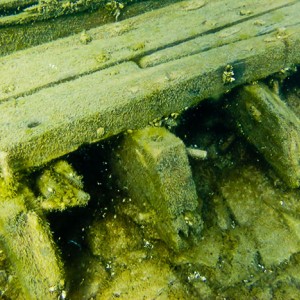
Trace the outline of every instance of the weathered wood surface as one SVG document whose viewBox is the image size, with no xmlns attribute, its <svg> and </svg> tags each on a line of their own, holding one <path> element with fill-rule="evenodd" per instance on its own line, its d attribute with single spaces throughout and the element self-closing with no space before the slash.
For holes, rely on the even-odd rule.
<svg viewBox="0 0 300 300">
<path fill-rule="evenodd" d="M 105 6 L 105 0 L 85 0 L 79 1 L 57 0 L 47 0 L 43 1 L 35 0 L 0 0 L 0 12 L 4 12 L 6 14 L 0 17 L 0 26 L 4 26 L 16 24 L 20 24 L 34 22 L 38 20 L 43 20 L 48 19 L 52 17 L 57 17 L 65 14 L 69 14 L 77 12 L 85 11 L 92 8 L 96 8 L 100 6 Z"/>
<path fill-rule="evenodd" d="M 300 27 L 298 23 L 299 1 L 241 1 L 230 0 L 200 1 L 192 0 L 182 2 L 117 23 L 106 25 L 86 32 L 93 40 L 86 44 L 81 42 L 80 35 L 77 35 L 22 51 L 0 58 L 0 109 L 1 113 L 0 128 L 0 163 L 3 177 L 10 178 L 15 171 L 41 165 L 53 159 L 75 150 L 84 143 L 92 143 L 127 130 L 144 127 L 152 120 L 194 105 L 203 99 L 221 94 L 238 85 L 265 77 L 291 65 L 300 63 Z M 224 72 L 228 64 L 232 66 L 235 81 L 224 83 Z"/>
<path fill-rule="evenodd" d="M 5 252 L 10 261 L 22 289 L 22 298 L 17 299 L 37 299 L 54 300 L 59 299 L 64 285 L 64 278 L 65 276 L 61 259 L 52 238 L 52 234 L 48 224 L 40 212 L 38 213 L 29 207 L 36 205 L 36 195 L 28 188 L 21 184 L 14 186 L 14 192 L 1 178 L 0 183 L 0 208 L 1 212 L 0 225 L 1 247 L 5 249 Z"/>
<path fill-rule="evenodd" d="M 35 4 L 39 1 L 37 0 L 0 0 L 0 11 L 3 12 L 3 11 L 5 12 L 8 10 L 18 10 L 22 7 L 25 7 L 29 5 Z M 0 23 L 1 25 L 1 21 Z"/>
<path fill-rule="evenodd" d="M 250 143 L 254 145 L 258 150 L 273 167 L 289 187 L 296 188 L 300 186 L 300 166 L 299 162 L 300 150 L 300 120 L 290 107 L 266 86 L 262 84 L 253 84 L 242 87 L 238 90 L 234 100 L 228 106 L 237 124 L 237 127 L 243 136 L 244 135 Z"/>
<path fill-rule="evenodd" d="M 181 250 L 190 244 L 199 240 L 203 226 L 201 214 L 201 200 L 198 198 L 189 163 L 184 143 L 178 138 L 164 128 L 160 128 L 146 127 L 145 129 L 139 130 L 132 134 L 126 136 L 113 156 L 112 163 L 114 173 L 118 174 L 118 180 L 121 187 L 127 186 L 129 195 L 133 204 L 141 214 L 144 214 L 149 216 L 145 222 L 156 231 L 171 249 L 176 251 Z M 153 215 L 157 216 L 154 223 L 153 220 Z"/>
<path fill-rule="evenodd" d="M 63 11 L 63 15 L 57 18 L 53 19 L 53 14 L 47 18 L 44 14 L 43 18 L 48 20 L 38 21 L 41 16 L 37 16 L 33 12 L 29 12 L 30 8 L 24 12 L 27 7 L 37 3 L 37 1 L 27 0 L 8 0 L 4 0 L 4 3 L 0 1 L 0 56 L 11 54 L 11 53 L 58 39 L 73 35 L 89 29 L 98 27 L 108 23 L 115 22 L 116 16 L 112 10 L 104 4 L 107 0 L 98 1 L 96 6 L 90 0 L 85 4 L 93 7 L 88 6 L 87 11 L 78 13 L 75 9 L 73 12 Z M 130 1 L 122 2 L 123 6 L 117 19 L 122 20 L 156 9 L 164 7 L 180 0 L 165 0 L 161 1 L 153 0 L 138 0 Z"/>
</svg>

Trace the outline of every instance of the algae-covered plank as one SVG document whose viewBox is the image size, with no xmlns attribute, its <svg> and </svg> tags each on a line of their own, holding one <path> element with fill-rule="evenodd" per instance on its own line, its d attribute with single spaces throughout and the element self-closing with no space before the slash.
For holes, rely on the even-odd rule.
<svg viewBox="0 0 300 300">
<path fill-rule="evenodd" d="M 19 22 L 21 13 L 21 7 L 12 12 L 17 13 L 17 15 L 9 15 L 12 11 L 5 11 L 1 13 L 8 14 L 0 17 L 0 56 L 7 55 L 13 52 L 42 44 L 79 33 L 108 23 L 115 23 L 116 14 L 108 7 L 104 7 L 104 2 L 101 7 L 98 9 L 93 8 L 85 12 L 64 15 L 58 18 L 52 18 L 37 22 L 36 20 L 32 20 L 29 25 L 28 23 L 16 24 L 8 24 L 5 26 L 1 26 L 5 17 L 7 22 L 12 21 L 12 18 Z M 123 1 L 121 6 L 125 7 L 121 9 L 121 15 L 117 18 L 120 20 L 129 18 L 145 12 L 163 7 L 181 0 L 166 0 L 162 1 L 152 0 L 134 0 L 124 6 L 125 2 Z M 26 13 L 32 18 L 33 14 Z"/>
<path fill-rule="evenodd" d="M 91 38 L 89 43 L 82 43 L 81 34 L 70 37 L 22 51 L 0 58 L 0 101 L 23 94 L 31 93 L 46 86 L 68 80 L 129 60 L 136 60 L 149 53 L 164 48 L 204 35 L 209 39 L 212 35 L 216 41 L 220 41 L 219 31 L 225 28 L 230 31 L 231 26 L 260 14 L 267 13 L 271 9 L 275 9 L 292 4 L 296 1 L 275 0 L 268 4 L 267 11 L 264 1 L 243 1 L 243 5 L 235 0 L 229 1 L 185 1 L 117 23 L 107 25 L 87 31 L 87 35 Z M 209 48 L 217 47 L 221 44 L 211 44 Z M 266 28 L 271 24 L 267 23 L 261 29 Z M 244 12 L 247 8 L 248 14 Z M 282 12 L 283 20 L 285 18 Z"/>
<path fill-rule="evenodd" d="M 14 9 L 17 10 L 21 8 L 19 7 L 24 7 L 30 5 L 38 3 L 38 0 L 0 0 L 0 11 L 4 10 L 10 10 Z M 1 21 L 1 17 L 0 19 Z"/>
<path fill-rule="evenodd" d="M 2 179 L 0 182 L 0 207 L 1 211 L 0 226 L 0 231 L 1 241 L 6 253 L 12 264 L 22 288 L 24 299 L 40 299 L 55 300 L 62 295 L 64 287 L 64 273 L 61 260 L 56 247 L 53 242 L 49 225 L 44 218 L 26 207 L 29 203 L 34 206 L 35 197 L 29 189 L 21 185 L 12 192 L 6 185 Z"/>
<path fill-rule="evenodd" d="M 231 26 L 225 26 L 219 30 L 216 30 L 212 33 L 204 34 L 177 44 L 171 47 L 167 47 L 161 50 L 142 57 L 139 61 L 139 65 L 144 68 L 149 67 L 186 56 L 205 51 L 242 40 L 249 39 L 256 36 L 261 36 L 273 33 L 272 37 L 268 35 L 266 38 L 270 43 L 275 39 L 281 39 L 291 37 L 293 33 L 291 32 L 290 27 L 296 24 L 299 31 L 298 16 L 300 9 L 300 2 L 295 3 L 290 3 L 283 7 L 282 8 L 269 11 L 263 14 L 250 10 L 249 17 L 244 21 L 232 22 Z"/>
<path fill-rule="evenodd" d="M 4 0 L 2 4 L 0 1 L 0 9 L 16 10 L 12 14 L 8 14 L 4 16 L 0 17 L 0 26 L 4 26 L 20 24 L 28 23 L 52 18 L 56 18 L 63 15 L 69 14 L 76 13 L 97 8 L 105 5 L 105 0 L 89 0 L 73 1 L 71 2 L 67 0 L 43 0 L 45 1 L 37 0 L 13 0 Z"/>
<path fill-rule="evenodd" d="M 151 68 L 141 69 L 134 63 L 124 63 L 56 86 L 43 89 L 31 95 L 2 103 L 1 108 L 3 113 L 0 123 L 0 160 L 2 175 L 8 178 L 14 171 L 40 165 L 60 156 L 75 150 L 82 144 L 95 142 L 121 132 L 127 129 L 143 127 L 155 118 L 168 115 L 175 111 L 180 111 L 199 102 L 203 99 L 221 94 L 237 85 L 264 77 L 285 67 L 286 55 L 286 45 L 280 40 L 276 40 L 271 44 L 265 42 L 264 37 L 258 37 L 250 40 L 243 41 L 177 60 Z M 236 80 L 229 84 L 224 84 L 224 73 L 228 64 L 232 65 Z M 251 47 L 256 44 L 255 50 Z"/>
<path fill-rule="evenodd" d="M 230 110 L 234 116 L 240 130 L 250 143 L 254 145 L 265 158 L 274 168 L 282 179 L 291 187 L 299 187 L 300 183 L 300 165 L 299 161 L 300 153 L 300 121 L 293 111 L 275 94 L 268 89 L 264 84 L 255 84 L 241 88 L 238 92 L 234 100 L 230 105 Z"/>
<path fill-rule="evenodd" d="M 82 43 L 79 36 L 75 36 L 15 53 L 0 59 L 1 90 L 0 151 L 1 174 L 8 179 L 16 171 L 37 166 L 75 150 L 83 144 L 95 142 L 131 128 L 142 128 L 154 119 L 180 111 L 197 103 L 203 99 L 220 95 L 238 85 L 265 77 L 290 65 L 300 63 L 299 46 L 300 36 L 299 25 L 294 25 L 282 30 L 237 41 L 165 63 L 149 68 L 140 68 L 133 60 L 152 50 L 167 46 L 192 34 L 204 33 L 209 29 L 198 26 L 204 10 L 217 2 L 206 3 L 190 1 L 180 3 L 115 24 L 106 25 L 90 32 L 92 41 L 88 43 Z M 219 26 L 227 24 L 234 19 L 239 22 L 241 18 L 249 19 L 240 10 L 235 1 L 228 1 L 229 19 L 219 17 Z M 175 11 L 173 17 L 185 25 L 179 31 L 174 19 L 170 21 L 170 9 Z M 272 7 L 285 6 L 283 2 L 275 1 Z"/>
</svg>

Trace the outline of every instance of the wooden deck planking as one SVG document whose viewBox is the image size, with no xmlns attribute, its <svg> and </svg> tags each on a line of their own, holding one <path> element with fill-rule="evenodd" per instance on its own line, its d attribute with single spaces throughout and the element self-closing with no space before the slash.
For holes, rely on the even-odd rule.
<svg viewBox="0 0 300 300">
<path fill-rule="evenodd" d="M 207 3 L 193 0 L 180 2 L 162 9 L 142 15 L 114 24 L 110 24 L 88 31 L 88 33 L 93 39 L 91 43 L 84 45 L 80 42 L 80 34 L 25 50 L 0 58 L 0 102 L 8 98 L 30 93 L 47 86 L 51 85 L 106 68 L 124 61 L 135 60 L 158 50 L 162 49 L 196 38 L 201 35 L 207 36 L 210 41 L 207 47 L 213 48 L 223 45 L 220 29 L 226 27 L 224 34 L 228 31 L 231 24 L 238 23 L 261 14 L 267 9 L 264 2 L 258 0 L 254 1 L 243 1 L 243 6 L 237 1 L 211 1 Z M 277 0 L 268 5 L 268 10 L 290 5 L 299 1 L 289 1 Z M 197 46 L 189 54 L 201 51 L 201 47 Z M 251 12 L 249 16 L 240 14 L 243 10 Z M 204 4 L 197 9 L 191 9 L 200 3 Z M 267 23 L 259 29 L 267 28 L 271 25 Z M 215 34 L 206 34 L 213 31 Z M 189 46 L 184 44 L 183 48 Z M 27 79 L 30 73 L 30 80 Z"/>
<path fill-rule="evenodd" d="M 2 95 L 0 129 L 0 163 L 3 177 L 10 178 L 16 171 L 38 166 L 58 157 L 75 150 L 83 144 L 95 142 L 126 130 L 143 127 L 155 118 L 165 116 L 196 104 L 203 99 L 221 94 L 235 86 L 265 77 L 290 65 L 300 63 L 299 45 L 300 41 L 300 30 L 296 20 L 290 20 L 286 11 L 299 4 L 291 0 L 285 8 L 287 1 L 273 1 L 272 5 L 283 6 L 263 16 L 263 7 L 261 6 L 258 18 L 266 17 L 270 14 L 281 16 L 279 29 L 286 24 L 286 28 L 279 37 L 277 27 L 271 21 L 259 26 L 260 30 L 271 30 L 266 34 L 262 35 L 257 31 L 242 40 L 230 40 L 220 45 L 214 44 L 211 49 L 171 60 L 153 67 L 140 68 L 136 62 L 142 62 L 145 55 L 153 51 L 175 45 L 171 50 L 190 42 L 191 36 L 210 40 L 213 44 L 222 32 L 218 30 L 202 37 L 197 37 L 209 29 L 199 26 L 199 16 L 200 11 L 214 4 L 218 7 L 219 1 L 212 1 L 201 7 L 201 1 L 185 1 L 165 8 L 114 24 L 107 25 L 91 31 L 94 40 L 88 45 L 80 44 L 79 35 L 16 53 L 0 59 L 2 91 L 6 89 Z M 226 28 L 226 17 L 222 21 L 217 13 L 218 20 L 226 32 L 230 32 L 231 26 L 242 26 L 243 22 L 255 22 L 256 18 L 241 16 L 238 12 L 242 9 L 235 5 L 236 1 L 222 1 L 230 8 L 227 16 L 231 14 L 236 18 L 234 23 L 230 17 L 230 23 Z M 174 10 L 173 18 L 189 24 L 181 31 L 172 24 L 168 27 L 163 25 L 171 14 L 169 9 Z M 235 75 L 235 81 L 228 85 L 223 82 L 222 75 L 227 64 L 232 65 Z M 104 55 L 107 50 L 110 58 L 104 62 L 97 62 L 95 55 Z M 258 0 L 255 7 L 255 1 L 253 7 L 259 9 Z M 178 32 L 177 38 L 174 42 L 174 33 Z M 6 73 L 12 74 L 5 80 Z M 197 23 L 200 29 L 194 28 Z M 222 15 L 226 16 L 222 7 Z M 137 45 L 145 41 L 144 45 Z M 189 34 L 193 29 L 193 35 Z"/>
</svg>

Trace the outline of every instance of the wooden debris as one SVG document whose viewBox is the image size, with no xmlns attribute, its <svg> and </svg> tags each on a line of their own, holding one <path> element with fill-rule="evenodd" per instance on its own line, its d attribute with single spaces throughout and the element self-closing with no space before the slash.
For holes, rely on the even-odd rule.
<svg viewBox="0 0 300 300">
<path fill-rule="evenodd" d="M 299 187 L 300 183 L 300 164 L 299 160 L 300 154 L 300 121 L 293 111 L 275 94 L 268 89 L 268 87 L 262 84 L 253 84 L 241 88 L 238 92 L 234 101 L 230 103 L 229 108 L 237 123 L 239 129 L 249 142 L 255 146 L 258 150 L 273 167 L 284 181 L 291 187 Z"/>
<path fill-rule="evenodd" d="M 217 96 L 239 85 L 265 77 L 300 61 L 299 47 L 300 39 L 299 26 L 288 12 L 299 11 L 299 1 L 274 1 L 268 8 L 260 1 L 250 1 L 244 4 L 254 12 L 248 16 L 238 13 L 241 9 L 236 1 L 228 0 L 225 5 L 223 1 L 213 1 L 195 9 L 188 9 L 190 1 L 182 2 L 114 24 L 109 24 L 86 32 L 91 39 L 89 43 L 82 43 L 81 34 L 12 54 L 1 58 L 0 108 L 2 112 L 0 123 L 0 163 L 2 176 L 7 179 L 13 177 L 15 172 L 41 165 L 75 150 L 84 143 L 92 143 L 130 129 L 142 128 L 154 119 L 164 117 L 194 105 L 205 98 Z M 155 59 L 155 66 L 149 68 L 150 57 L 148 53 L 162 53 L 168 49 L 173 50 L 183 46 L 187 52 L 179 59 L 176 55 L 169 61 Z M 201 37 L 202 41 L 207 40 L 207 47 L 197 46 L 189 48 L 189 43 Z M 278 28 L 270 21 L 280 15 L 280 27 L 288 26 L 286 30 L 278 34 Z M 248 31 L 249 21 L 255 23 L 257 16 L 267 23 L 260 25 L 253 25 L 256 30 Z M 230 65 L 230 79 L 224 83 L 224 71 Z M 214 43 L 222 32 L 224 39 L 218 44 Z M 205 22 L 205 18 L 211 13 L 211 22 Z M 228 37 L 221 31 L 225 28 L 229 32 Z M 234 29 L 239 23 L 241 30 Z M 178 31 L 178 22 L 183 25 Z M 269 38 L 273 38 L 272 42 L 265 42 Z M 103 129 L 99 135 L 99 127 Z"/>
<path fill-rule="evenodd" d="M 139 208 L 140 212 L 151 216 L 151 212 L 156 216 L 154 223 L 151 217 L 147 222 L 156 229 L 160 238 L 170 247 L 174 250 L 179 250 L 186 246 L 188 241 L 195 241 L 199 240 L 202 227 L 202 223 L 200 206 L 183 142 L 165 129 L 156 127 L 149 127 L 125 136 L 124 141 L 117 152 L 114 162 L 116 173 L 120 181 L 120 186 L 124 186 L 128 187 L 128 193 L 132 200 Z"/>
<path fill-rule="evenodd" d="M 5 183 L 1 179 L 0 202 L 1 213 L 0 224 L 0 234 L 5 251 L 13 266 L 23 291 L 23 295 L 25 299 L 40 299 L 55 300 L 59 298 L 62 293 L 65 293 L 64 288 L 64 274 L 60 257 L 52 238 L 49 226 L 45 219 L 34 211 L 28 208 L 27 205 L 34 205 L 35 197 L 29 189 L 21 185 L 14 191 L 9 190 Z"/>
</svg>

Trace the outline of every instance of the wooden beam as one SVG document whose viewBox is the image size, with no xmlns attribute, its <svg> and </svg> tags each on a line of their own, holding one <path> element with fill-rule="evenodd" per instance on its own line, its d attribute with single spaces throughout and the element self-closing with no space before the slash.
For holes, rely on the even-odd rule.
<svg viewBox="0 0 300 300">
<path fill-rule="evenodd" d="M 142 128 L 154 119 L 165 116 L 192 106 L 206 98 L 217 96 L 239 85 L 263 78 L 291 65 L 300 63 L 299 45 L 300 41 L 300 33 L 296 18 L 292 18 L 290 13 L 299 11 L 300 5 L 298 1 L 274 1 L 266 6 L 262 1 L 245 1 L 241 7 L 235 0 L 202 2 L 198 1 L 185 1 L 114 24 L 109 24 L 87 32 L 92 42 L 82 43 L 80 35 L 77 35 L 22 51 L 1 58 L 0 108 L 1 112 L 0 129 L 0 161 L 2 177 L 11 178 L 16 171 L 42 165 L 56 158 L 75 150 L 83 144 L 96 142 L 129 129 Z M 183 48 L 194 40 L 197 44 L 201 37 L 203 46 L 206 37 L 210 46 L 206 49 L 202 46 L 188 51 L 181 57 L 174 56 L 171 60 L 156 62 L 154 67 L 149 66 L 150 55 L 164 51 L 174 51 L 177 46 Z M 251 35 L 245 22 L 256 24 Z M 237 32 L 237 23 L 241 29 Z"/>
</svg>

